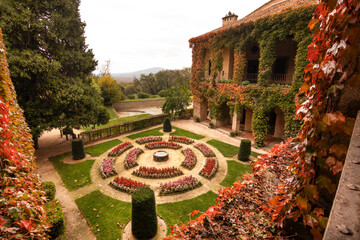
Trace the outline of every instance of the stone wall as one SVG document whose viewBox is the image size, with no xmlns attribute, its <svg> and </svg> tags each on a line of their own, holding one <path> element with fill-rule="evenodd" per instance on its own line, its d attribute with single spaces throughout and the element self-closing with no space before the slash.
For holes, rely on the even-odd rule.
<svg viewBox="0 0 360 240">
<path fill-rule="evenodd" d="M 157 99 L 153 100 L 149 99 L 150 100 L 142 101 L 136 101 L 122 102 L 114 103 L 113 106 L 117 112 L 118 112 L 141 109 L 145 108 L 158 107 L 160 108 L 161 106 L 165 101 L 165 99 Z"/>
</svg>

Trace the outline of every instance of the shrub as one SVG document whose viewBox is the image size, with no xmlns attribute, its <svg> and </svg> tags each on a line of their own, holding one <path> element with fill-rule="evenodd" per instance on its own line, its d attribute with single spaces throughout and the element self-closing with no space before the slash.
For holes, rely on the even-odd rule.
<svg viewBox="0 0 360 240">
<path fill-rule="evenodd" d="M 157 233 L 157 220 L 156 211 L 155 196 L 153 191 L 148 187 L 142 187 L 133 192 L 132 197 L 132 232 L 135 237 L 139 239 L 150 239 L 154 237 Z"/>
<path fill-rule="evenodd" d="M 135 95 L 128 95 L 127 98 L 130 99 L 135 99 L 136 98 Z"/>
<path fill-rule="evenodd" d="M 214 129 L 215 126 L 214 125 L 211 121 L 209 124 L 209 128 Z"/>
<path fill-rule="evenodd" d="M 77 160 L 85 158 L 85 152 L 83 143 L 82 139 L 73 139 L 72 142 L 72 155 L 74 160 Z"/>
<path fill-rule="evenodd" d="M 196 117 L 195 120 L 195 122 L 200 122 L 200 118 L 198 117 Z"/>
<path fill-rule="evenodd" d="M 166 132 L 171 132 L 172 130 L 172 128 L 171 123 L 169 118 L 166 118 L 163 125 L 163 131 Z"/>
<path fill-rule="evenodd" d="M 141 92 L 137 94 L 138 98 L 142 99 L 149 98 L 149 94 Z"/>
<path fill-rule="evenodd" d="M 53 200 L 45 204 L 45 210 L 47 214 L 48 220 L 48 222 L 52 225 L 50 229 L 49 234 L 52 239 L 54 239 L 61 235 L 65 233 L 65 223 L 61 206 L 59 201 L 57 200 Z"/>
<path fill-rule="evenodd" d="M 251 83 L 248 81 L 243 81 L 242 80 L 241 85 L 249 85 Z"/>
<path fill-rule="evenodd" d="M 162 90 L 158 92 L 158 95 L 161 97 L 166 97 L 166 91 L 164 90 Z"/>
<path fill-rule="evenodd" d="M 231 137 L 235 137 L 236 133 L 232 131 L 231 130 L 230 135 Z"/>
<path fill-rule="evenodd" d="M 247 139 L 245 139 L 241 140 L 238 156 L 238 160 L 245 161 L 249 160 L 249 158 L 251 151 L 251 141 Z"/>
<path fill-rule="evenodd" d="M 49 201 L 54 200 L 56 192 L 56 188 L 54 183 L 50 181 L 45 181 L 43 182 L 42 183 L 42 189 L 45 191 L 47 199 L 49 199 L 46 201 Z"/>
<path fill-rule="evenodd" d="M 72 135 L 73 133 L 73 129 L 71 127 L 67 126 L 62 130 L 62 131 L 64 135 Z"/>
</svg>

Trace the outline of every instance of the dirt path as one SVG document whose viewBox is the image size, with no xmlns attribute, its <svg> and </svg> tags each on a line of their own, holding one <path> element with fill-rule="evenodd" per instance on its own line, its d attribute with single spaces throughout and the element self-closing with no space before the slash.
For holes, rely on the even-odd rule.
<svg viewBox="0 0 360 240">
<path fill-rule="evenodd" d="M 71 192 L 66 189 L 60 177 L 49 160 L 49 157 L 71 151 L 71 140 L 66 140 L 65 136 L 61 139 L 59 130 L 52 130 L 54 131 L 44 133 L 40 138 L 39 141 L 40 148 L 36 151 L 37 163 L 37 171 L 40 175 L 42 181 L 51 181 L 55 183 L 57 191 L 56 193 L 56 197 L 60 202 L 63 208 L 63 211 L 66 224 L 66 232 L 69 238 L 69 239 L 86 240 L 96 239 L 85 219 L 81 214 L 75 202 L 76 199 L 93 191 L 100 188 L 95 181 L 92 181 L 96 184 L 92 184 Z M 233 138 L 227 133 L 218 129 L 210 129 L 204 124 L 194 122 L 193 120 L 178 120 L 171 123 L 175 126 L 205 136 L 201 141 L 205 142 L 211 139 L 215 139 L 234 145 L 239 146 L 241 138 L 239 137 Z M 206 191 L 211 190 L 215 192 L 219 191 L 220 185 L 216 184 L 215 186 L 209 188 L 210 184 L 202 190 Z M 162 199 L 160 202 L 177 201 L 176 195 Z M 269 147 L 262 149 L 256 149 L 254 148 L 251 150 L 259 153 L 266 153 Z M 100 141 L 87 145 L 88 146 L 110 140 L 112 139 L 105 139 L 107 140 Z M 212 148 L 216 153 L 216 155 L 221 156 L 217 149 Z M 189 193 L 186 199 L 194 197 Z M 123 139 L 125 135 L 116 138 Z M 226 169 L 223 169 L 226 173 Z"/>
</svg>

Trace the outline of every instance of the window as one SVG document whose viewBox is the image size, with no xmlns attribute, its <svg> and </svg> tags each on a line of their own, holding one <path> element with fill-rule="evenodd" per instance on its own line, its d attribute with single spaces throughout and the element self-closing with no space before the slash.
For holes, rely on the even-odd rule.
<svg viewBox="0 0 360 240">
<path fill-rule="evenodd" d="M 274 72 L 274 74 L 286 74 L 287 71 L 288 57 L 277 57 L 275 61 Z"/>
</svg>

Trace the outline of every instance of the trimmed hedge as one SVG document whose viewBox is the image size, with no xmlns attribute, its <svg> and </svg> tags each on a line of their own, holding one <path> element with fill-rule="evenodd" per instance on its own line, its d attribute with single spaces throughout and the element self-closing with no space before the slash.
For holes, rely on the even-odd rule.
<svg viewBox="0 0 360 240">
<path fill-rule="evenodd" d="M 52 225 L 49 232 L 49 236 L 53 239 L 54 239 L 61 235 L 65 233 L 65 223 L 61 206 L 59 201 L 57 200 L 52 200 L 45 204 L 45 210 L 47 214 L 48 219 L 48 223 Z"/>
<path fill-rule="evenodd" d="M 72 141 L 72 155 L 74 160 L 77 160 L 85 158 L 85 152 L 83 143 L 82 139 L 75 139 L 73 140 Z"/>
<path fill-rule="evenodd" d="M 157 223 L 156 208 L 154 191 L 147 187 L 141 187 L 133 192 L 132 197 L 132 232 L 134 236 L 138 239 L 150 239 L 154 237 L 157 233 Z"/>
<path fill-rule="evenodd" d="M 171 132 L 172 130 L 172 126 L 169 118 L 166 118 L 163 125 L 163 131 L 166 132 Z"/>
<path fill-rule="evenodd" d="M 238 160 L 245 161 L 249 160 L 249 157 L 251 153 L 251 141 L 247 139 L 245 139 L 241 140 L 238 156 Z"/>
<path fill-rule="evenodd" d="M 46 201 L 50 201 L 54 200 L 56 192 L 56 188 L 54 183 L 50 181 L 45 181 L 43 182 L 42 183 L 42 187 L 46 194 L 47 199 L 49 199 Z"/>
</svg>

